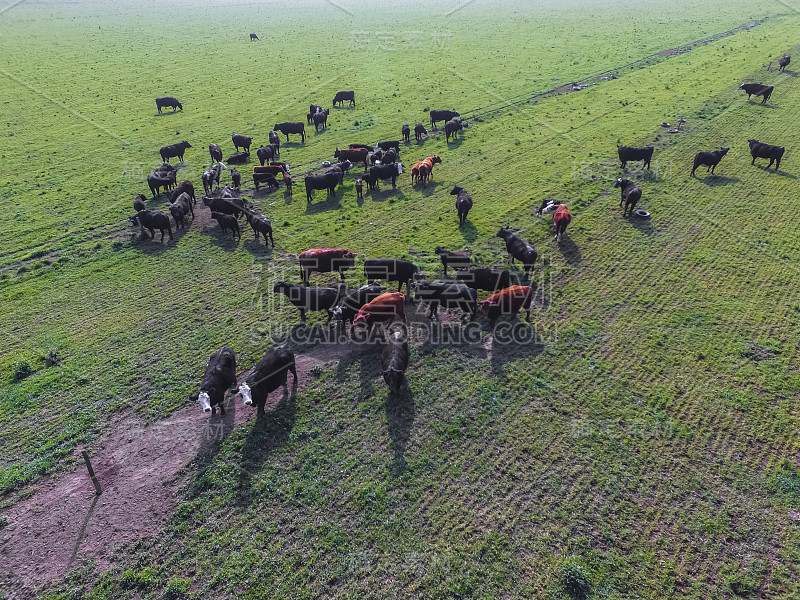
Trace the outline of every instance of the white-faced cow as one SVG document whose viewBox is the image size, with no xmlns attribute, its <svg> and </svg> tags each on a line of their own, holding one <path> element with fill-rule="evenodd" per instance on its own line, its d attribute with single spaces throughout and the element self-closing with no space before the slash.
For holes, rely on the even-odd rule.
<svg viewBox="0 0 800 600">
<path fill-rule="evenodd" d="M 201 381 L 197 395 L 189 397 L 194 401 L 198 401 L 204 412 L 216 413 L 216 406 L 220 407 L 221 414 L 225 414 L 224 403 L 225 392 L 233 387 L 236 381 L 236 360 L 235 353 L 228 346 L 224 346 L 211 356 L 206 366 L 204 375 Z"/>
</svg>

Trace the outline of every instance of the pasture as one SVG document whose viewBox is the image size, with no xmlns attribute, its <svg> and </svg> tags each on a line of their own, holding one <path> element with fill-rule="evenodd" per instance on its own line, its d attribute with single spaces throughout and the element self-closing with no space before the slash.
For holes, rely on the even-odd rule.
<svg viewBox="0 0 800 600">
<path fill-rule="evenodd" d="M 785 6 L 742 2 L 501 2 L 375 2 L 156 3 L 29 2 L 3 11 L 0 103 L 3 108 L 0 265 L 0 585 L 5 598 L 568 598 L 570 581 L 586 582 L 590 598 L 792 598 L 800 594 L 800 397 L 797 209 L 800 96 L 796 35 L 800 14 Z M 323 342 L 325 313 L 311 313 L 302 327 L 296 308 L 271 290 L 278 279 L 300 283 L 297 255 L 308 248 L 347 248 L 362 261 L 346 278 L 349 287 L 366 281 L 359 267 L 367 257 L 410 258 L 432 279 L 443 278 L 435 247 L 470 251 L 481 266 L 505 264 L 505 248 L 495 232 L 506 224 L 537 247 L 537 303 L 523 340 L 494 339 L 484 319 L 463 328 L 451 314 L 436 331 L 443 338 L 413 339 L 406 390 L 390 399 L 373 346 Z M 240 166 L 244 196 L 272 220 L 276 248 L 265 248 L 242 219 L 242 239 L 224 236 L 199 201 L 195 220 L 169 243 L 143 239 L 127 223 L 135 193 L 148 195 L 147 208 L 166 210 L 166 199 L 150 199 L 144 176 L 160 164 L 159 147 L 185 140 L 192 144 L 177 174 L 198 189 L 212 141 L 231 156 L 231 133 L 255 137 L 249 164 Z M 483 115 L 448 144 L 442 134 L 400 145 L 404 175 L 357 200 L 354 167 L 332 199 L 319 190 L 307 205 L 301 175 L 349 144 L 399 139 L 402 124 L 426 123 L 430 108 Z M 227 343 L 245 372 L 281 336 L 292 334 L 301 372 L 296 388 L 273 394 L 264 420 L 239 403 L 224 417 L 205 415 L 191 401 L 210 353 Z M 281 156 L 295 175 L 295 192 L 252 190 L 254 154 L 276 122 L 304 121 L 310 102 L 329 108 L 338 90 L 356 90 L 356 108 L 331 108 L 327 130 L 281 140 Z M 620 216 L 616 145 L 656 145 L 650 172 L 628 164 L 651 219 Z M 574 217 L 560 244 L 553 241 L 552 218 L 532 214 L 545 197 L 565 200 Z M 582 90 L 515 104 L 510 102 L 653 56 Z M 750 165 L 749 138 L 787 147 L 780 171 Z M 410 185 L 408 171 L 415 160 L 441 155 L 427 189 Z M 702 167 L 690 178 L 695 152 L 731 147 L 711 177 Z M 78 450 L 85 446 L 97 460 L 105 492 L 96 500 Z M 450 191 L 456 183 L 469 191 L 475 205 L 460 229 Z M 746 79 L 776 86 L 767 104 L 736 89 Z M 747 23 L 753 26 L 682 53 L 667 52 Z M 158 114 L 154 98 L 177 96 L 184 110 Z M 314 274 L 311 282 L 336 286 L 337 276 Z M 784 52 L 793 58 L 785 73 L 775 71 Z M 675 135 L 659 124 L 687 120 Z M 409 320 L 426 332 L 421 312 Z"/>
</svg>

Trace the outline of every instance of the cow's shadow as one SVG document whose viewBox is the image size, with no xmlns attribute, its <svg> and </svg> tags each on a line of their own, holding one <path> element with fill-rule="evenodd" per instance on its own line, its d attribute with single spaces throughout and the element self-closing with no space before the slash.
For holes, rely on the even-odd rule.
<svg viewBox="0 0 800 600">
<path fill-rule="evenodd" d="M 398 188 L 384 187 L 384 189 L 371 190 L 370 195 L 372 201 L 379 202 L 383 202 L 391 199 L 404 200 L 406 197 L 404 193 Z"/>
<path fill-rule="evenodd" d="M 408 468 L 405 456 L 409 443 L 412 429 L 415 418 L 415 404 L 412 392 L 409 386 L 408 381 L 404 379 L 400 392 L 396 395 L 389 392 L 385 407 L 388 433 L 390 440 L 390 447 L 394 455 L 391 467 L 394 476 L 401 476 Z"/>
<path fill-rule="evenodd" d="M 334 210 L 341 210 L 342 208 L 339 198 L 335 195 L 333 196 L 329 196 L 323 201 L 314 203 L 314 201 L 307 203 L 305 214 L 309 215 L 312 214 L 317 214 Z"/>
<path fill-rule="evenodd" d="M 498 320 L 491 332 L 491 369 L 494 375 L 500 375 L 504 373 L 504 367 L 510 362 L 522 359 L 531 359 L 540 355 L 544 349 L 544 344 L 537 338 L 538 332 L 532 324 L 524 322 L 524 312 L 520 311 L 521 319 L 516 318 L 510 319 L 504 317 Z M 532 309 L 533 314 L 536 309 Z"/>
<path fill-rule="evenodd" d="M 161 117 L 171 115 L 173 115 L 179 112 L 183 112 L 176 109 L 174 111 L 168 112 L 155 113 L 153 117 Z"/>
<path fill-rule="evenodd" d="M 359 341 L 356 350 L 347 353 L 340 359 L 335 372 L 336 381 L 344 382 L 350 380 L 349 371 L 357 362 L 359 366 L 359 384 L 361 397 L 365 397 L 371 395 L 374 390 L 374 381 L 381 373 L 380 357 L 376 360 L 375 354 L 380 354 L 381 350 L 380 344 L 373 342 Z"/>
<path fill-rule="evenodd" d="M 463 138 L 456 135 L 455 138 L 451 139 L 451 141 L 446 141 L 446 146 L 447 144 L 448 149 L 456 149 L 460 147 L 463 142 Z"/>
<path fill-rule="evenodd" d="M 786 177 L 790 179 L 797 179 L 797 176 L 791 174 L 777 169 L 771 169 L 766 166 L 754 165 L 761 170 L 769 173 L 773 173 L 783 177 Z"/>
<path fill-rule="evenodd" d="M 243 243 L 243 247 L 252 254 L 254 258 L 262 260 L 268 260 L 272 258 L 273 252 L 274 250 L 272 246 L 266 247 L 263 241 L 263 235 L 260 234 L 258 239 L 251 238 Z"/>
<path fill-rule="evenodd" d="M 473 243 L 477 238 L 478 234 L 477 229 L 472 222 L 468 219 L 466 219 L 465 224 L 459 227 L 459 231 L 466 242 Z"/>
<path fill-rule="evenodd" d="M 713 174 L 708 174 L 701 179 L 697 178 L 703 183 L 708 186 L 713 187 L 728 185 L 733 183 L 737 183 L 741 180 L 738 178 L 721 176 Z"/>
<path fill-rule="evenodd" d="M 628 216 L 624 217 L 631 225 L 639 231 L 645 234 L 650 235 L 654 234 L 656 230 L 655 229 L 650 218 L 645 218 L 633 216 Z"/>
<path fill-rule="evenodd" d="M 207 231 L 210 237 L 210 244 L 219 248 L 227 252 L 234 252 L 238 246 L 241 239 L 239 235 L 231 236 L 230 230 L 223 233 L 219 227 L 211 226 Z M 242 224 L 239 222 L 240 230 L 242 229 Z"/>
<path fill-rule="evenodd" d="M 223 442 L 234 429 L 236 412 L 236 404 L 235 399 L 230 393 L 226 393 L 224 404 L 226 410 L 224 415 L 218 412 L 210 415 L 203 430 L 201 442 L 194 460 L 197 469 L 192 482 L 190 493 L 194 496 L 200 495 L 205 489 L 205 476 L 212 465 L 215 456 L 219 451 Z"/>
<path fill-rule="evenodd" d="M 324 133 L 328 131 L 327 127 L 322 129 L 314 131 L 314 135 L 315 137 Z"/>
<path fill-rule="evenodd" d="M 284 148 L 302 148 L 306 147 L 304 142 L 284 141 L 283 141 L 281 143 L 281 147 Z"/>
<path fill-rule="evenodd" d="M 444 185 L 443 183 L 438 181 L 432 182 L 429 181 L 424 189 L 422 188 L 420 183 L 419 186 L 415 185 L 415 189 L 419 189 L 422 191 L 423 195 L 427 197 L 431 195 L 436 193 L 438 189 Z"/>
<path fill-rule="evenodd" d="M 749 100 L 748 99 L 749 104 L 756 105 L 761 107 L 764 108 L 774 109 L 778 108 L 777 106 L 769 103 L 763 103 L 759 101 Z"/>
<path fill-rule="evenodd" d="M 295 378 L 290 387 L 283 390 L 283 396 L 276 406 L 255 419 L 241 449 L 241 460 L 238 466 L 239 472 L 237 491 L 237 504 L 248 507 L 252 501 L 251 495 L 252 481 L 275 450 L 279 448 L 287 442 L 296 421 L 296 409 L 297 379 Z"/>
<path fill-rule="evenodd" d="M 561 242 L 557 242 L 558 247 L 562 255 L 569 265 L 575 266 L 579 265 L 582 259 L 581 251 L 571 238 L 567 232 L 564 231 Z"/>
<path fill-rule="evenodd" d="M 170 246 L 175 244 L 175 232 L 173 228 L 173 237 L 171 240 L 168 234 L 162 242 L 160 233 L 157 229 L 153 238 L 150 237 L 149 232 L 145 231 L 144 238 L 140 233 L 138 228 L 132 228 L 131 244 L 139 249 L 143 253 L 152 256 L 159 256 L 170 249 Z"/>
<path fill-rule="evenodd" d="M 336 106 L 335 105 L 331 107 L 333 108 L 331 109 L 338 110 L 355 110 L 356 106 L 340 106 L 342 105 Z"/>
</svg>

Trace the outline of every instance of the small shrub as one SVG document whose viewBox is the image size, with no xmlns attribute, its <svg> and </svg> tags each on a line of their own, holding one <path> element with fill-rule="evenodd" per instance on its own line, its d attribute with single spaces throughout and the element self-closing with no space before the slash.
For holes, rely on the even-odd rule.
<svg viewBox="0 0 800 600">
<path fill-rule="evenodd" d="M 319 365 L 314 365 L 310 370 L 310 375 L 313 377 L 317 378 L 321 376 L 323 371 L 322 367 Z"/>
<path fill-rule="evenodd" d="M 165 589 L 164 596 L 165 600 L 176 600 L 186 595 L 190 590 L 190 583 L 187 579 L 179 578 L 172 578 L 168 583 Z"/>
<path fill-rule="evenodd" d="M 45 356 L 45 360 L 47 367 L 55 366 L 60 364 L 60 357 L 57 348 L 49 348 Z"/>
<path fill-rule="evenodd" d="M 12 366 L 13 379 L 16 383 L 31 375 L 34 371 L 32 364 L 29 360 L 23 358 L 14 362 Z"/>
<path fill-rule="evenodd" d="M 591 589 L 591 585 L 587 574 L 582 566 L 574 561 L 568 560 L 562 564 L 561 573 L 561 582 L 565 592 L 572 598 L 578 600 L 582 600 L 588 597 Z"/>
</svg>

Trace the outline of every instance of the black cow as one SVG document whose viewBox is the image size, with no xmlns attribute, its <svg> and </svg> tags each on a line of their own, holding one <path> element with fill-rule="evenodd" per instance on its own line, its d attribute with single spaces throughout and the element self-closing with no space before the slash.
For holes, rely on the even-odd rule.
<svg viewBox="0 0 800 600">
<path fill-rule="evenodd" d="M 337 103 L 343 105 L 343 101 L 349 101 L 349 106 L 355 106 L 355 98 L 354 91 L 338 91 L 333 100 L 333 106 L 335 107 Z"/>
<path fill-rule="evenodd" d="M 344 150 L 336 149 L 334 155 L 335 158 L 341 162 L 348 160 L 354 163 L 364 163 L 364 170 L 367 171 L 368 167 L 368 161 L 370 150 L 365 147 L 358 147 Z"/>
<path fill-rule="evenodd" d="M 453 195 L 457 195 L 456 205 L 459 221 L 459 227 L 465 225 L 468 214 L 474 204 L 469 194 L 461 187 L 456 184 L 449 194 Z"/>
<path fill-rule="evenodd" d="M 415 300 L 420 301 L 429 305 L 428 319 L 438 318 L 438 309 L 440 305 L 447 309 L 460 309 L 473 320 L 477 309 L 477 290 L 461 283 L 437 282 L 418 282 L 415 286 Z"/>
<path fill-rule="evenodd" d="M 235 197 L 231 194 L 223 194 L 223 196 L 218 198 L 208 197 L 203 197 L 203 202 L 213 213 L 215 212 L 233 216 L 238 219 L 244 211 L 244 201 L 240 198 Z M 223 191 L 228 188 L 226 187 Z"/>
<path fill-rule="evenodd" d="M 420 141 L 423 135 L 427 135 L 428 132 L 422 123 L 417 123 L 415 126 L 415 139 L 416 141 Z"/>
<path fill-rule="evenodd" d="M 269 242 L 272 242 L 272 247 L 275 247 L 273 236 L 273 232 L 270 219 L 266 216 L 247 210 L 249 211 L 245 211 L 245 216 L 254 232 L 257 243 L 259 239 L 259 233 L 263 234 L 265 241 L 265 246 L 269 247 Z"/>
<path fill-rule="evenodd" d="M 146 209 L 146 197 L 142 194 L 137 194 L 135 197 L 133 206 L 135 211 L 138 212 Z"/>
<path fill-rule="evenodd" d="M 311 287 L 288 283 L 284 281 L 279 281 L 274 285 L 273 292 L 277 294 L 281 293 L 287 296 L 289 300 L 300 312 L 302 322 L 306 321 L 305 311 L 327 311 L 328 315 L 327 323 L 329 323 L 333 315 L 332 309 L 337 303 L 339 299 L 339 290 L 335 288 Z"/>
<path fill-rule="evenodd" d="M 319 131 L 319 126 L 322 125 L 323 129 L 327 129 L 327 120 L 329 113 L 329 109 L 325 109 L 325 110 L 315 113 L 312 118 L 315 126 L 315 131 Z"/>
<path fill-rule="evenodd" d="M 441 247 L 435 247 L 435 253 L 439 256 L 444 268 L 444 274 L 446 277 L 448 266 L 452 266 L 456 270 L 463 269 L 467 269 L 472 266 L 471 253 L 464 251 L 449 251 Z"/>
<path fill-rule="evenodd" d="M 182 105 L 176 98 L 172 97 L 163 97 L 154 99 L 157 105 L 158 113 L 161 113 L 161 109 L 167 107 L 171 107 L 175 113 L 179 107 L 182 112 Z"/>
<path fill-rule="evenodd" d="M 355 187 L 357 194 L 357 199 L 362 199 L 363 197 L 363 181 L 361 178 L 357 178 L 355 182 Z"/>
<path fill-rule="evenodd" d="M 403 259 L 374 258 L 372 259 L 366 259 L 364 263 L 364 273 L 367 279 L 368 283 L 372 283 L 376 280 L 394 281 L 398 282 L 398 292 L 400 292 L 404 283 L 406 284 L 406 289 L 409 294 L 411 290 L 410 287 L 411 280 L 419 277 L 420 273 L 419 267 L 407 260 Z"/>
<path fill-rule="evenodd" d="M 254 173 L 253 178 L 254 184 L 257 192 L 259 189 L 259 185 L 265 185 L 268 190 L 274 189 L 278 189 L 279 185 L 278 181 L 275 175 L 271 173 Z"/>
<path fill-rule="evenodd" d="M 230 172 L 234 188 L 239 188 L 240 186 L 240 182 L 241 176 L 237 169 L 231 167 Z"/>
<path fill-rule="evenodd" d="M 217 162 L 221 162 L 223 158 L 223 154 L 221 149 L 219 145 L 213 143 L 209 145 L 209 152 L 211 157 L 212 163 Z"/>
<path fill-rule="evenodd" d="M 213 190 L 213 185 L 216 181 L 217 188 L 219 188 L 219 182 L 221 173 L 224 168 L 224 164 L 218 162 L 202 173 L 202 180 L 204 188 L 204 192 L 208 193 Z"/>
<path fill-rule="evenodd" d="M 451 136 L 451 134 L 455 140 L 458 132 L 463 130 L 463 125 L 461 119 L 453 119 L 446 122 L 445 125 L 446 140 L 448 143 Z"/>
<path fill-rule="evenodd" d="M 770 159 L 767 169 L 771 167 L 775 162 L 775 171 L 779 170 L 781 160 L 785 151 L 784 147 L 765 144 L 753 139 L 748 140 L 752 159 L 751 165 L 754 164 L 756 158 L 766 158 Z"/>
<path fill-rule="evenodd" d="M 774 88 L 773 86 L 767 86 L 761 83 L 752 83 L 748 84 L 743 84 L 737 89 L 746 91 L 748 94 L 748 99 L 749 101 L 752 95 L 759 96 L 763 96 L 762 104 L 768 100 Z"/>
<path fill-rule="evenodd" d="M 194 217 L 192 205 L 190 196 L 186 192 L 182 192 L 170 205 L 170 213 L 175 221 L 176 228 L 184 226 L 183 220 L 186 215 L 190 214 Z"/>
<path fill-rule="evenodd" d="M 362 175 L 362 180 L 367 183 L 369 190 L 373 190 L 377 188 L 378 178 L 377 174 L 366 172 Z"/>
<path fill-rule="evenodd" d="M 408 143 L 410 143 L 410 127 L 408 124 L 404 124 L 401 129 L 401 133 L 403 140 L 403 142 Z"/>
<path fill-rule="evenodd" d="M 395 163 L 393 164 L 379 165 L 375 165 L 370 168 L 369 174 L 370 180 L 374 180 L 376 183 L 382 179 L 391 179 L 393 188 L 396 188 L 396 180 L 399 173 L 399 164 Z"/>
<path fill-rule="evenodd" d="M 287 343 L 267 350 L 263 358 L 258 362 L 245 382 L 238 387 L 245 406 L 257 406 L 257 417 L 263 416 L 268 395 L 281 387 L 286 387 L 289 371 L 293 376 L 293 383 L 297 384 L 297 376 L 295 360 L 295 356 Z"/>
<path fill-rule="evenodd" d="M 444 110 L 431 110 L 429 115 L 430 117 L 430 123 L 433 128 L 435 128 L 437 122 L 442 121 L 446 122 L 455 118 L 460 117 L 460 113 L 456 111 Z"/>
<path fill-rule="evenodd" d="M 348 322 L 352 325 L 353 320 L 363 305 L 368 303 L 383 292 L 382 288 L 377 284 L 372 283 L 362 286 L 357 289 L 350 292 L 340 300 L 336 306 L 332 309 L 337 322 L 344 324 Z"/>
<path fill-rule="evenodd" d="M 384 151 L 388 151 L 390 149 L 394 149 L 399 156 L 400 150 L 400 141 L 386 141 L 377 143 L 377 147 Z"/>
<path fill-rule="evenodd" d="M 277 155 L 278 154 L 277 149 L 273 144 L 268 144 L 270 145 L 260 147 L 257 151 L 257 156 L 259 160 L 261 166 L 264 166 L 268 162 L 272 162 Z"/>
<path fill-rule="evenodd" d="M 232 215 L 211 210 L 211 218 L 217 221 L 221 228 L 224 234 L 228 229 L 231 229 L 233 239 L 235 239 L 237 235 L 241 238 L 241 234 L 237 218 Z"/>
<path fill-rule="evenodd" d="M 409 360 L 409 348 L 407 338 L 404 332 L 395 330 L 388 334 L 388 339 L 383 345 L 381 356 L 383 370 L 382 375 L 391 395 L 396 397 L 399 396 L 401 390 Z"/>
<path fill-rule="evenodd" d="M 373 165 L 377 164 L 378 162 L 382 161 L 383 157 L 383 152 L 380 150 L 378 150 L 370 154 L 370 164 Z"/>
<path fill-rule="evenodd" d="M 313 198 L 313 191 L 318 190 L 327 189 L 329 195 L 335 195 L 336 191 L 336 187 L 339 183 L 340 179 L 340 175 L 336 173 L 325 173 L 327 174 L 317 176 L 311 175 L 305 177 L 305 184 L 307 195 L 307 203 L 311 203 Z"/>
<path fill-rule="evenodd" d="M 640 199 L 642 192 L 638 185 L 632 181 L 618 177 L 614 186 L 621 189 L 621 197 L 620 206 L 624 205 L 623 216 L 625 216 L 629 209 L 629 214 L 632 215 L 636 205 Z"/>
<path fill-rule="evenodd" d="M 204 374 L 199 387 L 198 394 L 190 397 L 191 400 L 199 402 L 204 412 L 216 413 L 216 405 L 220 407 L 221 414 L 225 414 L 224 403 L 225 392 L 232 389 L 236 382 L 236 359 L 235 354 L 228 346 L 223 346 L 220 350 L 213 354 L 207 363 Z"/>
<path fill-rule="evenodd" d="M 533 245 L 525 241 L 517 235 L 505 228 L 501 228 L 496 236 L 504 239 L 509 257 L 509 264 L 513 265 L 515 260 L 519 260 L 523 263 L 525 278 L 529 278 L 529 273 L 534 267 L 538 255 Z"/>
<path fill-rule="evenodd" d="M 336 163 L 332 165 L 327 169 L 325 174 L 336 174 L 339 180 L 339 185 L 343 185 L 344 174 L 347 170 L 344 165 L 348 165 L 352 163 Z"/>
<path fill-rule="evenodd" d="M 698 166 L 708 166 L 707 173 L 709 170 L 713 176 L 714 170 L 721 160 L 728 152 L 730 148 L 723 147 L 718 150 L 706 152 L 698 152 L 695 157 L 691 176 L 695 176 L 695 171 Z"/>
<path fill-rule="evenodd" d="M 384 152 L 380 160 L 382 164 L 390 164 L 395 163 L 397 159 L 397 153 L 392 147 Z"/>
<path fill-rule="evenodd" d="M 160 193 L 162 187 L 165 191 L 176 185 L 176 176 L 175 172 L 163 173 L 165 172 L 152 171 L 147 177 L 147 182 L 150 190 L 154 198 Z"/>
<path fill-rule="evenodd" d="M 259 40 L 258 36 L 254 33 L 251 33 L 250 35 L 250 39 L 251 41 L 255 41 Z"/>
<path fill-rule="evenodd" d="M 150 236 L 154 239 L 154 230 L 157 229 L 161 231 L 161 242 L 164 242 L 164 234 L 165 230 L 169 232 L 171 240 L 173 236 L 168 216 L 158 211 L 146 210 L 142 210 L 128 218 L 131 224 L 139 227 L 142 237 L 145 237 L 144 228 L 150 232 Z"/>
<path fill-rule="evenodd" d="M 288 143 L 289 138 L 289 134 L 301 134 L 301 142 L 304 143 L 305 139 L 305 125 L 301 122 L 286 122 L 279 124 L 275 124 L 273 131 L 279 131 L 285 135 Z"/>
<path fill-rule="evenodd" d="M 234 144 L 237 153 L 239 151 L 239 147 L 242 147 L 247 154 L 250 155 L 250 148 L 253 138 L 233 133 L 232 136 L 232 141 Z"/>
<path fill-rule="evenodd" d="M 511 286 L 512 284 L 511 274 L 507 270 L 503 270 L 480 268 L 472 268 L 468 270 L 461 270 L 456 272 L 456 279 L 471 288 L 475 289 L 488 291 L 493 293 Z"/>
<path fill-rule="evenodd" d="M 654 150 L 654 146 L 642 147 L 617 146 L 618 150 L 618 154 L 623 170 L 628 162 L 642 161 L 642 168 L 650 169 L 650 164 Z"/>
<path fill-rule="evenodd" d="M 779 64 L 779 71 L 784 71 L 786 67 L 790 64 L 790 57 L 787 55 L 785 55 L 780 59 Z"/>
<path fill-rule="evenodd" d="M 280 155 L 280 139 L 278 133 L 274 131 L 270 131 L 268 134 L 269 144 L 273 146 L 277 155 Z"/>
<path fill-rule="evenodd" d="M 178 157 L 181 162 L 183 161 L 185 150 L 192 147 L 187 141 L 182 141 L 182 142 L 162 147 L 159 152 L 162 158 L 162 161 L 168 163 L 170 157 Z"/>
<path fill-rule="evenodd" d="M 313 115 L 314 114 L 323 110 L 322 106 L 311 103 L 309 109 L 309 113 Z"/>
</svg>

